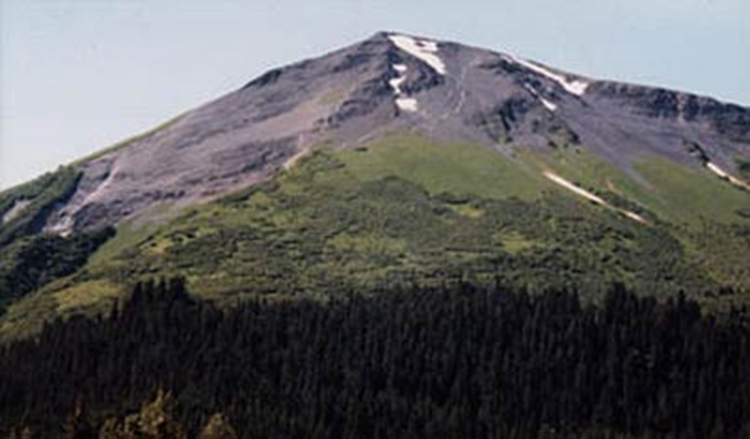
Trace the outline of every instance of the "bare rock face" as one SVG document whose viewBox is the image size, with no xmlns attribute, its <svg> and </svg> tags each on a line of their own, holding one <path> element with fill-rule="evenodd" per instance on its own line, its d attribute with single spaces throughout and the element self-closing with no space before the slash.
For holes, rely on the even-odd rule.
<svg viewBox="0 0 750 439">
<path fill-rule="evenodd" d="M 587 149 L 629 173 L 636 158 L 655 154 L 689 166 L 704 166 L 709 162 L 729 173 L 735 173 L 738 159 L 750 160 L 750 109 L 676 91 L 588 79 L 509 55 L 452 43 L 380 32 L 368 40 L 322 56 L 268 72 L 238 90 L 185 114 L 167 127 L 78 165 L 83 174 L 73 196 L 50 215 L 46 229 L 63 233 L 111 225 L 163 205 L 182 206 L 202 202 L 270 178 L 315 145 L 326 144 L 338 148 L 356 147 L 392 130 L 417 130 L 435 139 L 473 141 L 503 150 L 509 148 L 543 148 L 560 141 Z"/>
</svg>

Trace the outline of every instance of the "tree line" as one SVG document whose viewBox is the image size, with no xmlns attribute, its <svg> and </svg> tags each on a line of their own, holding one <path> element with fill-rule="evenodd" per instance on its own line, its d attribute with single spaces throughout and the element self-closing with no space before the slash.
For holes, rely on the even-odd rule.
<svg viewBox="0 0 750 439">
<path fill-rule="evenodd" d="M 429 288 L 408 288 L 336 294 L 326 302 L 303 299 L 257 299 L 225 310 L 191 297 L 180 279 L 136 284 L 130 298 L 114 307 L 109 316 L 92 319 L 77 317 L 48 324 L 37 339 L 20 341 L 0 347 L 0 433 L 3 437 L 200 438 L 396 438 L 400 437 L 607 438 L 750 438 L 750 327 L 747 310 L 736 310 L 719 319 L 702 314 L 697 304 L 681 296 L 663 301 L 638 296 L 615 284 L 598 306 L 582 304 L 574 292 L 558 291 L 531 295 L 499 285 L 478 286 L 457 282 Z"/>
</svg>

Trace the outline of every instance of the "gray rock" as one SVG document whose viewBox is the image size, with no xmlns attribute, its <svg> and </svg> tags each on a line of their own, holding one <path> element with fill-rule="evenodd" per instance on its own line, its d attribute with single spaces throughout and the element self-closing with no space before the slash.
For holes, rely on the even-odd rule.
<svg viewBox="0 0 750 439">
<path fill-rule="evenodd" d="M 47 229 L 58 231 L 80 230 L 115 224 L 160 205 L 183 206 L 203 202 L 268 179 L 312 146 L 326 142 L 339 148 L 353 148 L 391 130 L 415 130 L 440 141 L 460 140 L 478 142 L 490 147 L 545 148 L 561 138 L 596 154 L 629 173 L 636 158 L 654 154 L 694 168 L 710 161 L 728 170 L 735 170 L 736 158 L 750 159 L 750 109 L 676 91 L 585 78 L 538 64 L 534 67 L 509 55 L 448 42 L 438 42 L 437 55 L 447 67 L 444 76 L 421 59 L 396 46 L 386 33 L 378 33 L 369 39 L 320 57 L 267 72 L 238 90 L 194 110 L 164 129 L 79 165 L 84 174 L 73 196 L 50 216 Z M 397 78 L 396 63 L 407 66 L 401 91 L 418 102 L 415 113 L 397 107 L 390 80 Z M 575 80 L 588 85 L 580 95 L 569 90 Z"/>
</svg>

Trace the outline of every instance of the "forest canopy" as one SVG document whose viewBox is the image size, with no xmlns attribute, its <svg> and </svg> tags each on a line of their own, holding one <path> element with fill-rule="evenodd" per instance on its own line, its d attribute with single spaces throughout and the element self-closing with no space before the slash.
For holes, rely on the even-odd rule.
<svg viewBox="0 0 750 439">
<path fill-rule="evenodd" d="M 206 431 L 231 437 L 309 437 L 332 438 L 456 437 L 563 438 L 624 437 L 741 438 L 750 434 L 750 333 L 746 310 L 736 310 L 722 319 L 702 315 L 697 304 L 682 297 L 663 301 L 639 297 L 615 284 L 600 307 L 581 303 L 575 293 L 560 291 L 535 296 L 498 286 L 477 287 L 459 282 L 432 288 L 418 288 L 337 295 L 327 303 L 309 300 L 247 302 L 226 311 L 190 297 L 181 280 L 139 283 L 128 300 L 114 307 L 109 318 L 73 318 L 47 325 L 39 337 L 0 347 L 0 422 L 4 436 L 55 437 L 205 437 Z"/>
</svg>

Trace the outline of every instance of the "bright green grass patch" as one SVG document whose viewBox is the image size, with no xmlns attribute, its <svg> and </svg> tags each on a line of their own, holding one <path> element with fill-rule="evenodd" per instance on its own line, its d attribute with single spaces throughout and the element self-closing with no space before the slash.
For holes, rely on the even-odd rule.
<svg viewBox="0 0 750 439">
<path fill-rule="evenodd" d="M 466 143 L 437 143 L 421 136 L 402 134 L 388 136 L 361 149 L 340 151 L 337 155 L 346 165 L 353 175 L 362 180 L 372 180 L 390 176 L 395 176 L 415 183 L 425 188 L 432 194 L 447 192 L 472 195 L 489 198 L 506 198 L 514 196 L 526 200 L 538 199 L 541 189 L 547 184 L 537 173 L 527 172 L 521 164 L 515 163 L 498 152 L 482 145 Z"/>
<path fill-rule="evenodd" d="M 583 150 L 568 150 L 542 154 L 522 150 L 518 152 L 520 160 L 541 170 L 548 169 L 615 204 L 626 203 L 623 207 L 650 212 L 664 221 L 687 226 L 695 231 L 705 222 L 750 224 L 750 219 L 742 217 L 738 212 L 750 209 L 750 195 L 703 169 L 692 169 L 664 158 L 654 156 L 642 160 L 634 166 L 633 175 L 629 175 L 605 161 Z"/>
<path fill-rule="evenodd" d="M 674 222 L 682 222 L 692 226 L 697 226 L 704 222 L 735 223 L 742 223 L 750 225 L 750 220 L 739 215 L 737 211 L 750 209 L 750 194 L 718 178 L 707 170 L 701 169 L 691 169 L 661 158 L 653 157 L 638 163 L 637 170 L 641 173 L 651 186 L 654 194 L 658 196 L 663 210 Z"/>
<path fill-rule="evenodd" d="M 642 183 L 637 181 L 634 175 L 628 175 L 611 164 L 581 149 L 556 150 L 547 154 L 521 150 L 518 154 L 520 160 L 539 170 L 539 172 L 550 170 L 577 185 L 603 198 L 608 202 L 616 206 L 642 214 L 649 212 L 658 216 L 664 217 L 659 201 L 653 193 Z"/>
<path fill-rule="evenodd" d="M 647 190 L 639 184 L 631 177 L 604 160 L 596 157 L 587 151 L 580 149 L 572 150 L 555 150 L 549 153 L 536 153 L 529 150 L 518 150 L 520 160 L 533 166 L 540 171 L 551 170 L 570 181 L 590 191 L 601 194 L 605 192 L 611 192 L 618 195 L 643 197 L 647 194 Z"/>
</svg>

